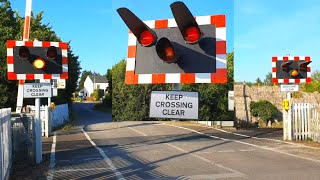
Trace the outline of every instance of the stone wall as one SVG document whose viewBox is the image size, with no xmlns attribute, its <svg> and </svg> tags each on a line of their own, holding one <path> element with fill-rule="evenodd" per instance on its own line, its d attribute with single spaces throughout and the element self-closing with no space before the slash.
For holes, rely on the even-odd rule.
<svg viewBox="0 0 320 180">
<path fill-rule="evenodd" d="M 280 86 L 259 86 L 261 87 L 254 86 L 250 87 L 244 84 L 238 84 L 234 86 L 234 92 L 235 108 L 236 120 L 243 120 L 253 122 L 257 120 L 251 116 L 250 111 L 250 105 L 251 101 L 267 100 L 276 106 L 279 111 L 278 115 L 275 119 L 282 120 L 282 102 L 286 97 L 286 92 L 280 92 Z M 292 98 L 292 102 L 304 102 L 320 104 L 320 96 L 318 92 L 312 93 L 306 93 L 299 91 L 299 98 Z"/>
</svg>

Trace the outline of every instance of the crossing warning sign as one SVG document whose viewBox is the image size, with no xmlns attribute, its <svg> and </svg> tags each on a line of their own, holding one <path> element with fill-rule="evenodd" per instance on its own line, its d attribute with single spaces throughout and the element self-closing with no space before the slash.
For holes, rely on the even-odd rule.
<svg viewBox="0 0 320 180">
<path fill-rule="evenodd" d="M 24 97 L 27 98 L 39 98 L 52 97 L 52 93 L 51 88 L 52 88 L 50 83 L 28 83 L 24 84 Z"/>
<path fill-rule="evenodd" d="M 199 100 L 198 93 L 199 92 L 194 92 L 174 91 L 152 91 L 151 95 L 150 108 L 150 112 L 149 116 L 151 117 L 160 118 L 167 118 L 188 119 L 198 119 Z"/>
</svg>

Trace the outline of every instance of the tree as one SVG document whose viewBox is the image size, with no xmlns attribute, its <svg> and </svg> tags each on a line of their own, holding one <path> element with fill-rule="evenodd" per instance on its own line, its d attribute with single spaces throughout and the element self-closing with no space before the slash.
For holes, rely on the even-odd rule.
<svg viewBox="0 0 320 180">
<path fill-rule="evenodd" d="M 260 78 L 257 78 L 255 82 L 255 84 L 259 86 L 262 82 Z"/>
<path fill-rule="evenodd" d="M 310 83 L 305 83 L 301 84 L 301 87 L 304 92 L 308 92 L 311 93 L 316 91 L 320 92 L 320 72 L 318 71 L 314 71 L 312 74 L 312 82 Z"/>
<path fill-rule="evenodd" d="M 6 41 L 10 39 L 15 39 L 15 37 L 19 30 L 18 26 L 19 27 L 15 17 L 14 16 L 14 11 L 12 10 L 10 2 L 7 0 L 0 0 L 0 18 L 1 16 L 0 25 L 0 79 L 0 108 L 10 107 L 14 107 L 16 102 L 17 88 L 17 81 L 8 81 L 7 78 L 7 65 L 6 54 L 7 56 L 6 47 Z"/>
<path fill-rule="evenodd" d="M 266 76 L 265 81 L 264 79 L 264 84 L 267 85 L 271 86 L 272 84 L 273 86 L 272 78 L 272 74 L 270 71 Z"/>
<path fill-rule="evenodd" d="M 108 69 L 107 72 L 107 74 L 105 75 L 107 79 L 108 83 L 108 88 L 107 89 L 108 93 L 112 96 L 112 69 Z"/>
</svg>

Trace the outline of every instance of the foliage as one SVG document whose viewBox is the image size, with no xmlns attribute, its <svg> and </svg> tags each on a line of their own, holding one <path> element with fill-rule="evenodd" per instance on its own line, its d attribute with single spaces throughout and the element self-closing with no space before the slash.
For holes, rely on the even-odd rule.
<svg viewBox="0 0 320 180">
<path fill-rule="evenodd" d="M 319 93 L 320 91 L 320 72 L 318 71 L 316 71 L 312 73 L 312 81 L 311 83 L 307 83 L 301 84 L 301 87 L 302 91 L 310 93 L 318 91 Z"/>
<path fill-rule="evenodd" d="M 89 96 L 93 98 L 93 100 L 99 100 L 100 98 L 99 89 L 95 89 L 94 92 Z"/>
<path fill-rule="evenodd" d="M 107 72 L 107 74 L 105 75 L 107 79 L 108 83 L 108 85 L 107 90 L 110 95 L 111 98 L 112 96 L 112 69 L 108 69 Z"/>
<path fill-rule="evenodd" d="M 0 95 L 1 93 L 0 102 L 0 108 L 7 107 L 15 108 L 16 103 L 17 91 L 17 81 L 8 81 L 7 78 L 6 51 L 6 40 L 21 40 L 23 31 L 24 22 L 24 18 L 17 12 L 14 13 L 8 0 L 0 0 L 0 15 L 1 19 L 0 24 L 0 33 L 1 31 L 0 40 Z M 74 55 L 69 45 L 68 55 L 69 69 L 69 78 L 66 82 L 66 90 L 59 90 L 58 97 L 51 99 L 57 104 L 71 102 L 72 93 L 75 91 L 80 71 L 80 65 L 78 60 L 78 56 Z M 43 24 L 42 21 L 44 12 L 40 12 L 39 14 L 35 15 L 32 14 L 31 18 L 30 29 L 31 29 L 29 39 L 32 40 L 36 39 L 40 41 L 62 41 L 52 29 L 49 24 Z M 32 104 L 35 102 L 31 99 L 25 99 L 23 104 Z"/>
<path fill-rule="evenodd" d="M 272 78 L 272 74 L 270 71 L 266 76 L 265 80 L 263 81 L 264 83 L 264 85 L 272 86 L 273 85 Z"/>
<path fill-rule="evenodd" d="M 262 83 L 261 79 L 259 78 L 257 78 L 255 82 L 255 85 L 260 86 Z"/>
<path fill-rule="evenodd" d="M 126 60 L 121 60 L 120 62 L 112 67 L 112 84 L 113 88 L 112 95 L 112 108 L 113 120 L 149 120 L 149 107 L 151 91 L 156 90 L 172 90 L 171 84 L 143 85 L 127 85 L 124 83 L 125 77 Z M 228 90 L 233 90 L 233 85 L 234 81 L 233 74 L 233 59 L 234 55 L 233 52 L 227 55 L 228 71 L 228 83 L 224 84 L 186 84 L 182 85 L 182 90 L 187 91 L 195 91 L 199 92 L 199 120 L 233 120 L 234 115 L 232 112 L 228 112 L 227 95 Z"/>
<path fill-rule="evenodd" d="M 5 0 L 1 0 L 0 3 L 0 58 L 0 108 L 10 107 L 14 107 L 16 102 L 17 88 L 17 81 L 8 81 L 7 78 L 7 62 L 6 57 L 7 53 L 6 48 L 6 41 L 11 39 L 15 39 L 15 37 L 18 32 L 19 31 L 17 22 L 14 16 L 14 13 L 11 7 L 11 5 L 9 1 Z"/>
<path fill-rule="evenodd" d="M 276 116 L 278 111 L 276 107 L 271 103 L 270 102 L 265 100 L 263 100 L 256 102 L 252 101 L 250 104 L 250 111 L 253 117 L 258 117 L 265 122 L 268 123 L 268 121 L 272 121 L 275 117 Z"/>
<path fill-rule="evenodd" d="M 107 107 L 110 107 L 111 109 L 112 105 L 112 95 L 110 93 L 106 93 L 103 100 L 103 104 Z"/>
</svg>

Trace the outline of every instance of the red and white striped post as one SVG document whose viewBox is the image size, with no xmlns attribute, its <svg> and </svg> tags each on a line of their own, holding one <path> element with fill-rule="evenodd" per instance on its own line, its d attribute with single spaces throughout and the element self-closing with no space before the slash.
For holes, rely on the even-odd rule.
<svg viewBox="0 0 320 180">
<path fill-rule="evenodd" d="M 23 37 L 23 41 L 28 41 L 29 39 L 30 26 L 31 14 L 32 4 L 32 0 L 26 0 L 25 18 L 24 25 Z M 25 81 L 23 80 L 19 80 L 18 91 L 17 99 L 16 110 L 17 113 L 21 113 L 22 108 L 23 104 L 23 86 Z"/>
<path fill-rule="evenodd" d="M 35 101 L 35 120 L 33 124 L 33 129 L 35 136 L 34 142 L 33 146 L 35 146 L 34 151 L 34 156 L 36 164 L 39 164 L 42 160 L 42 135 L 41 131 L 42 131 L 41 125 L 40 112 L 40 98 L 36 98 Z M 23 37 L 23 41 L 29 41 L 30 27 L 31 16 L 32 4 L 32 0 L 26 0 L 25 18 L 24 25 Z M 23 98 L 24 100 L 23 91 L 25 81 L 23 80 L 19 80 L 17 103 L 16 113 L 20 113 L 23 105 Z"/>
</svg>

